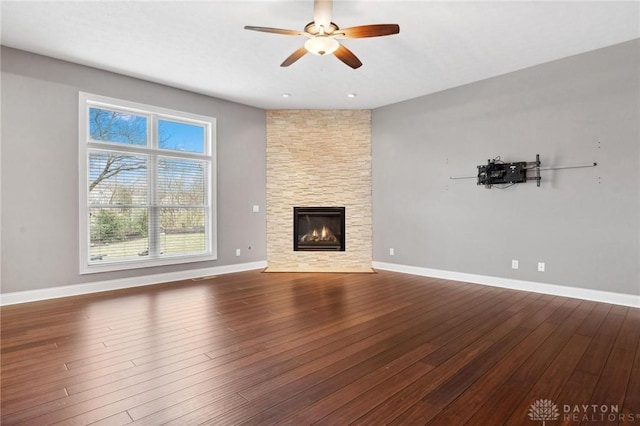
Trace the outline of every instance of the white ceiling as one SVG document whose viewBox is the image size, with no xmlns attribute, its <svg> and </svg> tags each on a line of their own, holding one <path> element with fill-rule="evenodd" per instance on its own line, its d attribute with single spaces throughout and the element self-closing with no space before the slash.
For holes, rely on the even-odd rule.
<svg viewBox="0 0 640 426">
<path fill-rule="evenodd" d="M 2 43 L 7 46 L 99 68 L 266 109 L 331 109 L 374 108 L 439 91 L 640 37 L 640 2 L 546 1 L 504 1 L 500 2 L 335 0 L 332 20 L 342 28 L 373 23 L 398 23 L 401 34 L 377 38 L 342 40 L 365 64 L 354 71 L 334 57 L 320 57 L 308 54 L 287 69 L 278 65 L 304 42 L 305 38 L 247 31 L 242 28 L 249 25 L 301 30 L 313 18 L 313 1 L 264 0 L 260 1 L 125 1 L 43 2 L 3 0 L 1 5 Z M 290 93 L 291 97 L 283 98 L 281 93 Z M 346 97 L 350 93 L 357 93 L 355 98 Z"/>
</svg>

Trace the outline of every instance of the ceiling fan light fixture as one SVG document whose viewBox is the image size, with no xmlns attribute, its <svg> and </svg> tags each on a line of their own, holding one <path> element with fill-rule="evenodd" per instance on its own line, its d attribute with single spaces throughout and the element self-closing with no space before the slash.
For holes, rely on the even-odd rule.
<svg viewBox="0 0 640 426">
<path fill-rule="evenodd" d="M 311 38 L 304 43 L 304 47 L 311 53 L 321 56 L 332 53 L 336 51 L 340 45 L 338 41 L 331 37 L 324 35 L 318 35 L 312 38 Z"/>
</svg>

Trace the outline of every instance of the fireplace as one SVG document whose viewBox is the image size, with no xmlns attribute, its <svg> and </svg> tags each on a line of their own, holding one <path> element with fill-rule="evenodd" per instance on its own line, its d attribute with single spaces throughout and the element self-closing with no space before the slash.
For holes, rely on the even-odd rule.
<svg viewBox="0 0 640 426">
<path fill-rule="evenodd" d="M 294 251 L 345 251 L 345 207 L 294 207 L 293 229 Z"/>
</svg>

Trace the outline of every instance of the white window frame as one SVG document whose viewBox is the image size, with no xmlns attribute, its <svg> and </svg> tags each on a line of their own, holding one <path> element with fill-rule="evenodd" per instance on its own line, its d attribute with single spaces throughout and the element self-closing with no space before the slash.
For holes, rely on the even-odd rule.
<svg viewBox="0 0 640 426">
<path fill-rule="evenodd" d="M 79 92 L 79 238 L 80 274 L 85 274 L 205 261 L 217 260 L 216 169 L 216 119 L 210 117 L 112 98 L 83 92 Z M 88 185 L 89 162 L 88 157 L 89 150 L 119 151 L 148 156 L 148 158 L 163 157 L 192 160 L 208 161 L 210 165 L 209 171 L 208 194 L 209 217 L 205 225 L 207 238 L 205 253 L 189 254 L 121 260 L 110 262 L 91 262 L 90 257 L 90 235 Z M 151 146 L 142 147 L 130 145 L 96 141 L 91 140 L 88 122 L 90 107 L 95 107 L 133 113 L 147 118 L 147 139 Z M 205 128 L 205 154 L 162 149 L 158 147 L 155 132 L 159 118 L 201 125 Z M 150 226 L 149 235 L 150 245 L 152 239 L 158 237 L 151 231 L 157 227 Z M 156 199 L 153 195 L 156 189 L 151 187 L 147 189 L 151 200 Z M 153 208 L 153 200 L 148 203 Z M 149 221 L 151 225 L 152 219 L 150 214 Z"/>
</svg>

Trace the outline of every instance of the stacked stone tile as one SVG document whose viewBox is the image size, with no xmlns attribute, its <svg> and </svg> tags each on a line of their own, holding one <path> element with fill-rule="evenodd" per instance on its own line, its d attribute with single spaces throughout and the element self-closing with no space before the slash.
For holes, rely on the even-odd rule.
<svg viewBox="0 0 640 426">
<path fill-rule="evenodd" d="M 371 114 L 369 110 L 269 110 L 267 114 L 267 259 L 269 272 L 370 272 L 372 259 L 371 143 Z M 346 206 L 346 250 L 342 252 L 314 251 L 293 251 L 293 206 Z"/>
</svg>

